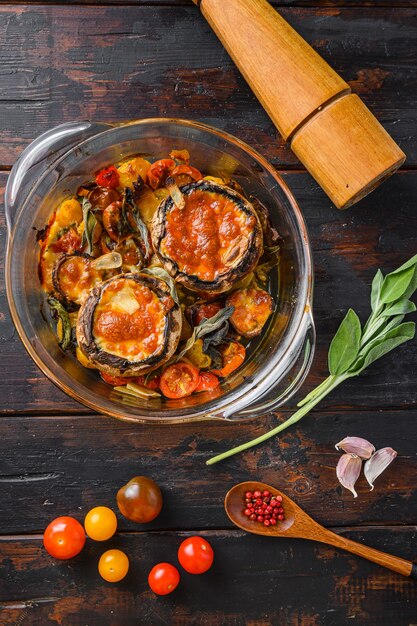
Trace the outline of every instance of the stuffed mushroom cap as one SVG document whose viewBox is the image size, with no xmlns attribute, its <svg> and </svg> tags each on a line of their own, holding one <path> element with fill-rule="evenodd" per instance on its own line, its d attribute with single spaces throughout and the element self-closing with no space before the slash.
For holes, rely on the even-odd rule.
<svg viewBox="0 0 417 626">
<path fill-rule="evenodd" d="M 89 292 L 79 310 L 76 331 L 78 346 L 87 359 L 100 370 L 114 376 L 134 376 L 148 373 L 163 365 L 175 352 L 180 338 L 182 321 L 180 308 L 172 299 L 168 285 L 162 280 L 151 275 L 130 273 L 115 276 L 95 287 Z"/>
<path fill-rule="evenodd" d="M 187 184 L 181 187 L 182 203 L 170 196 L 162 201 L 155 214 L 152 226 L 152 239 L 156 253 L 166 269 L 175 279 L 191 290 L 216 294 L 228 291 L 255 267 L 263 251 L 263 243 L 262 228 L 255 209 L 245 198 L 234 190 L 208 180 L 204 180 Z"/>
</svg>

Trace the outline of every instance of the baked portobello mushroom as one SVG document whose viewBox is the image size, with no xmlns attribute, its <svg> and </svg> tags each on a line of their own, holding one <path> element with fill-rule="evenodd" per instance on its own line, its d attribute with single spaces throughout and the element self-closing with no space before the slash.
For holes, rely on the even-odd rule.
<svg viewBox="0 0 417 626">
<path fill-rule="evenodd" d="M 162 365 L 172 356 L 176 349 L 180 338 L 182 318 L 180 309 L 170 295 L 170 289 L 164 281 L 151 275 L 127 273 L 113 277 L 93 288 L 79 310 L 76 332 L 78 345 L 81 351 L 98 369 L 114 376 L 135 376 L 150 372 Z"/>
<path fill-rule="evenodd" d="M 72 254 L 63 254 L 56 262 L 53 268 L 52 277 L 54 287 L 61 300 L 68 306 L 73 309 L 75 305 L 80 305 L 85 293 L 86 292 L 103 280 L 102 272 L 96 269 L 93 263 L 94 259 L 90 255 L 79 253 Z"/>
<path fill-rule="evenodd" d="M 250 203 L 236 191 L 208 180 L 186 184 L 161 202 L 154 217 L 152 227 L 152 238 L 155 251 L 167 271 L 179 282 L 185 285 L 190 290 L 215 294 L 226 292 L 239 280 L 251 271 L 257 263 L 263 251 L 262 227 L 256 212 Z"/>
</svg>

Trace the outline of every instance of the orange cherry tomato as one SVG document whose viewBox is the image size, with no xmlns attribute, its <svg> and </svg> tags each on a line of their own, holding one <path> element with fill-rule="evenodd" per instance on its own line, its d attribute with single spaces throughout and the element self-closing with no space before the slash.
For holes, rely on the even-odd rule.
<svg viewBox="0 0 417 626">
<path fill-rule="evenodd" d="M 210 544 L 204 539 L 198 536 L 194 536 L 188 538 L 181 543 L 178 552 L 178 559 L 180 564 L 188 573 L 195 574 L 201 574 L 209 570 L 213 563 L 214 557 L 214 553 Z"/>
<path fill-rule="evenodd" d="M 161 159 L 154 162 L 150 167 L 147 173 L 148 183 L 150 187 L 154 190 L 164 185 L 166 178 L 170 175 L 172 171 L 175 167 L 175 163 L 173 159 Z"/>
<path fill-rule="evenodd" d="M 96 181 L 97 185 L 107 188 L 115 188 L 119 186 L 119 175 L 118 171 L 114 165 L 108 167 L 101 170 L 96 176 Z"/>
<path fill-rule="evenodd" d="M 86 535 L 83 526 L 74 518 L 67 516 L 63 516 L 55 519 L 48 525 L 44 533 L 43 540 L 44 546 L 48 553 L 55 558 L 63 560 L 72 558 L 79 554 L 83 548 L 86 540 Z"/>
<path fill-rule="evenodd" d="M 200 372 L 200 375 L 196 391 L 197 392 L 216 389 L 220 383 L 218 377 L 211 372 L 202 371 L 204 372 Z"/>
<path fill-rule="evenodd" d="M 186 183 L 190 182 L 190 179 L 196 181 L 201 180 L 203 177 L 199 170 L 189 165 L 183 164 L 177 166 L 172 170 L 171 175 L 176 181 L 178 185 L 186 184 Z"/>
<path fill-rule="evenodd" d="M 199 380 L 199 370 L 191 364 L 183 362 L 180 362 L 169 366 L 164 370 L 161 376 L 160 387 L 161 392 L 167 397 L 172 399 L 184 397 L 190 395 L 196 390 Z"/>
<path fill-rule="evenodd" d="M 112 549 L 105 552 L 100 558 L 98 566 L 99 572 L 103 579 L 109 582 L 115 583 L 120 581 L 127 575 L 129 568 L 129 560 L 125 553 L 117 549 Z"/>
<path fill-rule="evenodd" d="M 156 595 L 166 595 L 174 591 L 180 582 L 180 575 L 178 569 L 169 563 L 158 563 L 153 567 L 148 576 L 148 582 L 151 589 Z"/>
<path fill-rule="evenodd" d="M 243 345 L 237 342 L 230 342 L 227 346 L 222 352 L 223 367 L 219 370 L 212 370 L 212 373 L 222 377 L 226 377 L 228 376 L 239 367 L 241 366 L 245 359 L 246 351 Z"/>
<path fill-rule="evenodd" d="M 92 539 L 96 541 L 104 541 L 109 539 L 115 534 L 117 527 L 117 519 L 115 513 L 110 508 L 103 506 L 98 506 L 90 510 L 85 517 L 84 526 L 87 535 Z"/>
</svg>

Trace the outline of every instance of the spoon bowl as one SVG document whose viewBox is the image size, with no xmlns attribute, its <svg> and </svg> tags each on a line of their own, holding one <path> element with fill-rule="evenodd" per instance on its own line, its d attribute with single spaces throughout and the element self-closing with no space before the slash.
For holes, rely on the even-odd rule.
<svg viewBox="0 0 417 626">
<path fill-rule="evenodd" d="M 236 485 L 227 492 L 225 499 L 225 510 L 230 520 L 241 529 L 254 534 L 275 537 L 300 538 L 314 540 L 343 549 L 386 567 L 403 575 L 417 579 L 417 564 L 407 560 L 368 547 L 336 534 L 320 525 L 314 520 L 289 497 L 274 487 L 258 481 L 247 481 Z M 273 495 L 282 497 L 282 503 L 285 513 L 285 519 L 274 525 L 266 526 L 262 523 L 255 520 L 251 520 L 244 514 L 245 506 L 245 495 L 247 491 L 253 492 L 257 490 L 267 490 Z"/>
</svg>

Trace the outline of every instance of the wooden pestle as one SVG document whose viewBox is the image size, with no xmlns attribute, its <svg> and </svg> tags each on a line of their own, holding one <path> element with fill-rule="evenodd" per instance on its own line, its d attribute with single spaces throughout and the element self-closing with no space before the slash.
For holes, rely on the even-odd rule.
<svg viewBox="0 0 417 626">
<path fill-rule="evenodd" d="M 217 35 L 285 140 L 289 142 L 296 155 L 338 208 L 344 209 L 356 203 L 396 170 L 405 161 L 405 155 L 357 95 L 352 94 L 349 86 L 271 6 L 266 0 L 193 0 Z"/>
</svg>

